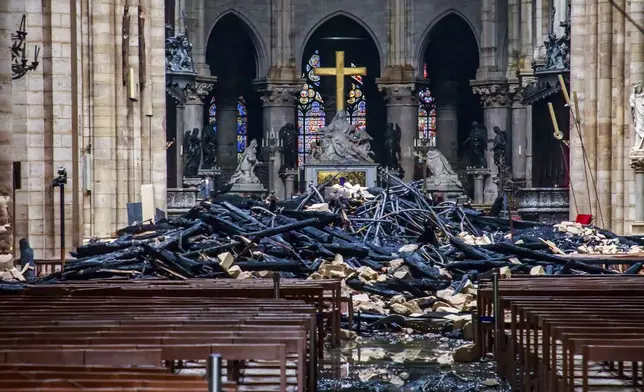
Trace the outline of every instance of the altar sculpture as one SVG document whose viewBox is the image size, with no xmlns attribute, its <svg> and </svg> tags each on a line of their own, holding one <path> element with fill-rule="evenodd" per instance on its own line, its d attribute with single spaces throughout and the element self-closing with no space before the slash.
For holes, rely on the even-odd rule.
<svg viewBox="0 0 644 392">
<path fill-rule="evenodd" d="M 431 175 L 428 179 L 428 184 L 439 187 L 455 187 L 462 188 L 462 184 L 458 178 L 458 176 L 442 153 L 435 147 L 434 148 L 430 148 L 427 154 L 427 165 Z"/>
<path fill-rule="evenodd" d="M 630 97 L 630 102 L 632 118 L 635 134 L 635 142 L 632 148 L 635 151 L 639 151 L 644 149 L 644 83 L 640 82 L 633 86 L 632 93 Z"/>
<path fill-rule="evenodd" d="M 370 142 L 373 139 L 364 131 L 359 129 L 347 121 L 345 111 L 337 113 L 330 124 L 320 129 L 320 138 L 316 146 L 312 149 L 307 158 L 307 162 L 315 164 L 324 163 L 343 164 L 356 163 L 374 163 Z"/>
<path fill-rule="evenodd" d="M 234 173 L 228 182 L 231 184 L 260 184 L 260 179 L 255 175 L 255 170 L 259 162 L 257 158 L 257 142 L 254 138 L 243 152 L 242 157 Z"/>
</svg>

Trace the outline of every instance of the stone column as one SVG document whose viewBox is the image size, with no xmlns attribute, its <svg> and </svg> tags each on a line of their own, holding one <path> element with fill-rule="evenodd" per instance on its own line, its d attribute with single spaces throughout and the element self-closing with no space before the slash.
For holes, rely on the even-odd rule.
<svg viewBox="0 0 644 392">
<path fill-rule="evenodd" d="M 189 34 L 194 33 L 194 37 L 190 37 L 193 44 L 194 45 L 192 53 L 194 64 L 199 75 L 207 75 L 211 73 L 205 60 L 208 38 L 206 35 L 205 0 L 192 0 L 191 11 L 188 16 L 190 20 L 190 28 Z"/>
<path fill-rule="evenodd" d="M 214 88 L 214 83 L 204 80 L 198 80 L 193 84 L 187 87 L 186 102 L 183 111 L 182 122 L 183 120 L 183 132 L 190 131 L 191 133 L 194 128 L 199 129 L 199 136 L 202 137 L 202 132 L 204 125 L 204 107 L 206 99 L 210 96 Z M 180 172 L 181 178 L 183 178 L 183 172 Z M 184 185 L 182 180 L 181 187 Z"/>
<path fill-rule="evenodd" d="M 404 172 L 404 181 L 408 182 L 414 180 L 414 158 L 413 143 L 418 133 L 418 104 L 415 86 L 413 83 L 401 84 L 391 84 L 379 83 L 379 89 L 385 92 L 385 96 L 387 115 L 387 122 L 397 124 L 400 126 L 402 132 L 401 139 L 401 165 Z"/>
<path fill-rule="evenodd" d="M 10 24 L 17 20 L 17 16 L 12 18 L 9 9 L 9 1 L 0 2 L 0 114 L 0 197 L 10 197 L 13 188 L 12 151 L 12 111 L 13 113 L 12 93 L 11 53 L 10 48 L 12 43 L 11 38 L 11 31 Z M 15 229 L 11 209 L 7 207 L 7 212 L 0 208 L 0 224 L 10 223 L 12 231 Z M 12 236 L 12 232 L 0 236 L 0 240 L 5 240 L 9 246 L 13 246 Z M 9 207 L 10 203 L 6 206 Z"/>
<path fill-rule="evenodd" d="M 268 83 L 264 82 L 257 84 L 257 89 L 262 95 L 260 99 L 262 104 L 263 118 L 263 136 L 266 141 L 271 131 L 278 133 L 281 128 L 289 122 L 297 126 L 297 112 L 296 108 L 297 102 L 297 97 L 301 88 L 301 84 Z M 275 190 L 277 198 L 283 199 L 286 197 L 284 184 L 279 175 L 281 166 L 281 154 L 277 152 L 274 165 L 269 166 L 269 183 L 274 186 L 274 189 L 269 189 L 269 192 Z"/>
<path fill-rule="evenodd" d="M 503 130 L 512 131 L 509 127 L 510 123 L 511 111 L 508 85 L 503 82 L 489 81 L 491 82 L 472 82 L 474 93 L 480 96 L 484 111 L 484 123 L 488 132 L 488 149 L 486 153 L 486 158 L 491 175 L 485 180 L 484 199 L 484 204 L 492 204 L 498 196 L 498 190 L 495 182 L 498 176 L 498 167 L 494 164 L 493 155 L 493 142 L 495 135 L 492 127 L 497 126 Z"/>
<path fill-rule="evenodd" d="M 284 200 L 291 200 L 295 191 L 295 178 L 298 174 L 298 169 L 286 169 L 282 175 L 284 180 L 285 191 L 285 195 Z"/>
<path fill-rule="evenodd" d="M 183 147 L 184 133 L 187 131 L 184 128 L 184 123 L 183 119 L 184 115 L 184 105 L 177 105 L 176 110 L 176 128 L 175 147 L 176 154 L 175 158 L 176 164 L 176 178 L 174 186 L 176 188 L 182 188 L 183 186 L 184 160 L 183 162 Z"/>
<path fill-rule="evenodd" d="M 484 203 L 484 186 L 485 174 L 483 171 L 479 171 L 474 173 L 473 177 L 474 181 L 474 203 L 479 205 Z"/>
<path fill-rule="evenodd" d="M 509 141 L 512 147 L 511 152 L 512 179 L 523 181 L 526 179 L 527 128 L 532 125 L 528 123 L 526 107 L 521 104 L 521 93 L 518 85 L 512 85 L 510 88 L 510 94 L 512 101 L 511 136 Z"/>
<path fill-rule="evenodd" d="M 217 129 L 217 158 L 219 167 L 223 170 L 235 170 L 238 161 L 237 154 L 237 118 L 238 114 L 237 105 L 238 98 L 235 94 L 230 92 L 218 91 L 217 98 L 217 109 L 216 113 Z"/>
<path fill-rule="evenodd" d="M 453 81 L 446 81 L 432 91 L 436 93 L 436 112 L 437 146 L 439 150 L 446 158 L 453 168 L 457 167 L 458 159 L 457 151 L 458 141 L 458 114 L 457 109 L 458 87 L 458 83 Z"/>
</svg>

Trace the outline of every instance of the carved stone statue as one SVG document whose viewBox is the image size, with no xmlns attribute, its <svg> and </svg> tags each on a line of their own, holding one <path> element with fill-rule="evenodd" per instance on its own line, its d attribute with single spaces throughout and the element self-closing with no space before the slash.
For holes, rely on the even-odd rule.
<svg viewBox="0 0 644 392">
<path fill-rule="evenodd" d="M 630 97 L 631 114 L 635 132 L 635 141 L 632 150 L 640 150 L 644 149 L 644 82 L 639 82 L 633 86 L 632 93 Z"/>
<path fill-rule="evenodd" d="M 319 144 L 319 148 L 315 152 L 311 151 L 308 161 L 314 163 L 374 163 L 372 157 L 373 153 L 370 148 L 371 137 L 363 131 L 358 129 L 347 121 L 345 112 L 343 111 L 337 113 L 329 125 L 321 128 L 321 134 Z"/>
<path fill-rule="evenodd" d="M 487 161 L 485 157 L 485 153 L 487 150 L 487 130 L 484 125 L 474 121 L 468 139 L 463 143 L 469 144 L 470 158 L 470 166 L 478 168 L 487 168 Z"/>
<path fill-rule="evenodd" d="M 255 170 L 259 162 L 257 158 L 257 142 L 254 138 L 249 144 L 244 151 L 241 159 L 234 173 L 229 181 L 230 184 L 260 184 L 260 179 L 255 174 Z"/>
<path fill-rule="evenodd" d="M 201 168 L 207 170 L 212 169 L 216 166 L 217 151 L 218 143 L 217 145 L 216 130 L 216 126 L 214 122 L 211 122 L 204 128 L 202 136 L 202 148 L 203 160 Z"/>
<path fill-rule="evenodd" d="M 388 123 L 385 132 L 385 141 L 384 145 L 385 149 L 385 160 L 384 164 L 385 168 L 399 169 L 400 165 L 400 160 L 401 148 L 400 144 L 401 136 L 401 130 L 398 124 Z"/>
<path fill-rule="evenodd" d="M 551 13 L 550 26 L 550 30 L 547 38 L 544 42 L 546 52 L 545 65 L 536 69 L 538 71 L 558 69 L 570 69 L 570 30 L 571 26 L 570 21 L 570 7 L 568 10 L 568 17 L 566 21 L 560 22 L 560 26 L 564 28 L 564 32 L 559 38 L 555 33 L 553 28 L 555 20 L 556 10 L 554 7 Z"/>
<path fill-rule="evenodd" d="M 196 72 L 194 66 L 191 53 L 192 46 L 186 34 L 173 37 L 167 37 L 165 43 L 166 65 L 166 71 L 175 72 L 187 72 L 192 73 Z"/>
<path fill-rule="evenodd" d="M 194 128 L 191 133 L 188 129 L 184 134 L 183 155 L 184 153 L 184 176 L 189 178 L 192 177 L 197 177 L 201 159 L 201 142 L 199 136 L 199 128 Z"/>
<path fill-rule="evenodd" d="M 432 175 L 428 180 L 437 186 L 453 186 L 462 187 L 462 185 L 456 174 L 447 160 L 437 148 L 433 147 L 429 149 L 427 156 L 427 166 Z"/>
<path fill-rule="evenodd" d="M 293 169 L 297 168 L 298 144 L 298 139 L 299 133 L 296 127 L 293 123 L 288 123 L 282 127 L 279 132 L 279 136 L 283 149 L 282 157 L 283 157 L 282 167 L 285 169 Z"/>
<path fill-rule="evenodd" d="M 493 130 L 495 133 L 493 152 L 494 152 L 494 163 L 501 169 L 502 164 L 506 153 L 507 147 L 507 136 L 505 131 L 500 129 L 498 126 L 494 126 Z"/>
</svg>

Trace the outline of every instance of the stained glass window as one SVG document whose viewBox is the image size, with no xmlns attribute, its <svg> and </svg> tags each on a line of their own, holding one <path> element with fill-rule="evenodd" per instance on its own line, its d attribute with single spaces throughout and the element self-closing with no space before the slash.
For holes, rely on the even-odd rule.
<svg viewBox="0 0 644 392">
<path fill-rule="evenodd" d="M 238 159 L 241 159 L 242 154 L 247 146 L 247 111 L 246 104 L 244 98 L 240 96 L 237 103 L 237 145 Z"/>
<path fill-rule="evenodd" d="M 418 129 L 419 137 L 425 138 L 429 138 L 431 145 L 436 146 L 436 104 L 429 88 L 426 87 L 419 91 L 418 122 Z"/>
<path fill-rule="evenodd" d="M 347 101 L 346 112 L 347 118 L 351 124 L 355 124 L 358 130 L 364 130 L 366 126 L 366 98 L 362 90 L 363 82 L 361 75 L 356 75 L 351 77 L 351 87 Z M 351 63 L 351 67 L 355 67 L 355 64 Z"/>
<path fill-rule="evenodd" d="M 247 111 L 245 101 L 243 97 L 239 97 L 237 104 L 237 145 L 238 159 L 240 159 L 246 147 L 247 137 Z M 216 112 L 217 108 L 216 99 L 213 95 L 211 99 L 209 109 L 209 122 L 215 124 L 214 128 L 217 132 L 216 117 Z"/>
<path fill-rule="evenodd" d="M 307 63 L 304 76 L 306 79 L 300 94 L 298 105 L 298 125 L 299 129 L 298 152 L 298 165 L 302 165 L 305 161 L 305 157 L 311 151 L 311 144 L 317 142 L 319 135 L 319 129 L 325 125 L 325 118 L 324 103 L 319 91 L 320 81 L 320 77 L 315 75 L 314 69 L 320 66 L 320 59 L 319 52 L 316 50 Z"/>
</svg>

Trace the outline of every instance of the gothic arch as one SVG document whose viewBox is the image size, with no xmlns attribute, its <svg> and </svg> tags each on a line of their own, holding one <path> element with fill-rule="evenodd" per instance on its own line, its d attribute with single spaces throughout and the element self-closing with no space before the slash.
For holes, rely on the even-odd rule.
<svg viewBox="0 0 644 392">
<path fill-rule="evenodd" d="M 418 77 L 422 79 L 423 75 L 425 53 L 429 44 L 431 33 L 434 27 L 447 16 L 454 15 L 462 19 L 470 28 L 472 34 L 475 39 L 479 53 L 479 59 L 480 57 L 480 38 L 470 20 L 461 12 L 455 9 L 449 9 L 440 14 L 429 23 L 423 32 L 419 41 L 416 46 L 415 57 L 417 62 L 416 67 L 418 71 Z"/>
<path fill-rule="evenodd" d="M 327 22 L 337 16 L 343 16 L 349 18 L 364 29 L 368 33 L 377 49 L 380 62 L 380 71 L 383 69 L 386 58 L 383 53 L 382 46 L 373 30 L 362 20 L 356 16 L 346 11 L 339 10 L 339 11 L 332 12 L 322 18 L 310 28 L 308 32 L 300 44 L 297 55 L 296 64 L 302 64 L 305 50 L 308 43 L 316 31 Z"/>
<path fill-rule="evenodd" d="M 243 11 L 243 7 L 238 6 L 237 9 L 232 8 L 223 12 L 215 18 L 210 27 L 206 39 L 206 48 L 209 41 L 210 41 L 212 32 L 219 21 L 223 18 L 229 15 L 233 15 L 242 21 L 248 29 L 250 38 L 254 45 L 256 58 L 256 72 L 257 78 L 262 78 L 266 76 L 268 72 L 267 46 L 262 38 L 262 35 L 256 27 L 257 24 L 253 21 L 251 16 L 246 15 Z"/>
</svg>

